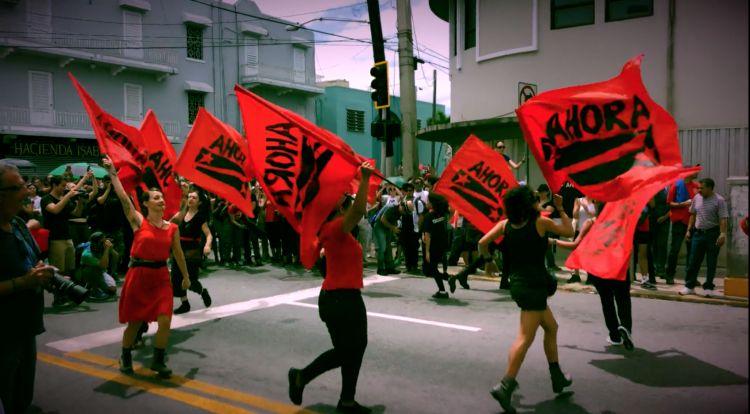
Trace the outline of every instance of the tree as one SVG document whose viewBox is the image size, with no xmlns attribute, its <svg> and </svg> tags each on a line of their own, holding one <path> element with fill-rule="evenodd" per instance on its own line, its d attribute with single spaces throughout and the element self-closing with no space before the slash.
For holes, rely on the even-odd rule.
<svg viewBox="0 0 750 414">
<path fill-rule="evenodd" d="M 451 122 L 450 120 L 450 116 L 446 116 L 442 111 L 438 111 L 436 114 L 436 121 L 434 124 L 447 124 Z M 427 119 L 427 126 L 429 126 L 433 125 L 433 119 L 432 117 L 431 117 Z"/>
</svg>

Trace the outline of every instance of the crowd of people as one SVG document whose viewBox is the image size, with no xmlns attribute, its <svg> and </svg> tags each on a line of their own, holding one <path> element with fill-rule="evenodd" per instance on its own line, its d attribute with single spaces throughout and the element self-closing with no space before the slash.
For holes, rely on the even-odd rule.
<svg viewBox="0 0 750 414">
<path fill-rule="evenodd" d="M 110 160 L 102 160 L 108 174 L 98 179 L 91 170 L 83 176 L 22 177 L 15 167 L 0 162 L 0 261 L 11 265 L 0 277 L 0 310 L 8 314 L 28 309 L 18 321 L 4 322 L 14 341 L 0 343 L 3 354 L 16 353 L 23 363 L 0 369 L 1 398 L 7 412 L 28 403 L 33 392 L 33 363 L 36 359 L 35 336 L 45 331 L 42 316 L 44 288 L 54 296 L 53 306 L 68 306 L 70 301 L 48 283 L 54 273 L 68 278 L 90 289 L 90 301 L 116 298 L 121 275 L 125 275 L 119 298 L 119 322 L 128 325 L 123 335 L 120 370 L 132 373 L 132 348 L 141 343 L 149 322 L 158 324 L 151 369 L 164 377 L 171 375 L 165 357 L 172 315 L 190 312 L 188 290 L 200 296 L 206 308 L 212 305 L 211 295 L 199 279 L 200 270 L 211 264 L 236 268 L 269 264 L 300 269 L 300 236 L 267 198 L 257 182 L 251 183 L 253 218 L 233 205 L 181 178 L 182 200 L 177 215 L 165 217 L 166 200 L 159 190 L 144 191 L 136 201 L 125 191 Z M 605 206 L 585 196 L 568 183 L 555 195 L 545 183 L 533 189 L 523 183 L 509 191 L 504 199 L 507 217 L 485 235 L 453 208 L 445 197 L 432 191 L 439 178 L 433 172 L 404 180 L 399 186 L 383 182 L 373 204 L 367 203 L 368 183 L 373 167 L 364 162 L 360 187 L 356 195 L 343 197 L 320 231 L 321 261 L 315 266 L 325 278 L 320 296 L 320 315 L 330 334 L 334 346 L 302 370 L 289 370 L 289 397 L 296 404 L 301 404 L 304 386 L 324 372 L 341 366 L 343 383 L 339 411 L 362 414 L 370 411 L 355 401 L 356 384 L 367 343 L 367 316 L 360 292 L 364 270 L 373 255 L 379 275 L 406 273 L 434 278 L 438 290 L 432 297 L 441 301 L 456 291 L 456 283 L 469 290 L 468 276 L 483 267 L 486 274 L 501 273 L 501 289 L 508 289 L 521 311 L 519 336 L 511 351 L 504 378 L 490 393 L 508 410 L 519 369 L 540 325 L 544 331 L 544 348 L 556 394 L 573 383 L 562 371 L 557 357 L 557 324 L 547 302 L 557 287 L 555 248 L 575 250 Z M 711 297 L 719 249 L 725 242 L 727 210 L 723 197 L 713 192 L 714 180 L 690 176 L 657 193 L 642 212 L 634 241 L 643 288 L 656 289 L 658 276 L 673 285 L 681 242 L 687 242 L 689 260 L 682 294 L 695 294 L 698 271 L 705 257 L 709 263 L 703 293 Z M 611 344 L 633 349 L 629 291 L 630 279 L 614 281 L 587 274 L 586 281 L 598 289 Z M 447 267 L 457 265 L 461 259 L 465 268 L 456 275 L 448 275 Z M 583 281 L 576 268 L 570 283 Z M 504 156 L 504 145 L 498 143 L 495 149 Z M 526 160 L 516 163 L 505 157 L 514 169 Z M 500 244 L 492 242 L 501 235 L 505 237 Z M 336 256 L 336 260 L 325 260 L 328 254 Z M 181 304 L 173 310 L 175 297 Z"/>
</svg>

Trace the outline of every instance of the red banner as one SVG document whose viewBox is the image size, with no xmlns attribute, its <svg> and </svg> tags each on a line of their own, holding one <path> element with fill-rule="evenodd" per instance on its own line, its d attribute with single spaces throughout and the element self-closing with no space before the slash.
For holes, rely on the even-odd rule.
<svg viewBox="0 0 750 414">
<path fill-rule="evenodd" d="M 108 155 L 112 160 L 115 168 L 119 171 L 118 175 L 126 192 L 131 193 L 141 180 L 141 167 L 148 161 L 144 141 L 138 129 L 128 125 L 102 110 L 93 99 L 69 72 L 69 76 L 81 99 L 89 117 L 102 154 Z"/>
<path fill-rule="evenodd" d="M 153 111 L 149 110 L 140 128 L 141 135 L 144 139 L 149 158 L 143 167 L 142 181 L 135 190 L 138 201 L 142 193 L 152 188 L 159 188 L 164 196 L 166 204 L 164 214 L 164 218 L 168 220 L 178 213 L 182 197 L 182 191 L 178 182 L 174 179 L 176 160 L 176 153 L 163 131 Z"/>
<path fill-rule="evenodd" d="M 658 191 L 680 179 L 699 171 L 700 167 L 685 169 L 662 166 L 650 168 L 649 173 L 650 179 L 637 187 L 631 187 L 631 197 L 608 203 L 603 210 L 588 233 L 566 261 L 566 267 L 576 269 L 582 269 L 601 278 L 623 280 L 630 260 L 633 244 L 634 234 L 640 214 L 648 202 Z"/>
<path fill-rule="evenodd" d="M 451 160 L 434 188 L 435 193 L 444 195 L 449 202 L 460 214 L 480 231 L 486 234 L 499 222 L 505 218 L 503 199 L 508 190 L 518 185 L 510 167 L 503 157 L 475 136 L 471 135 L 465 142 Z M 495 241 L 500 242 L 502 237 Z"/>
<path fill-rule="evenodd" d="M 329 132 L 315 126 L 301 117 L 266 101 L 254 94 L 236 85 L 235 89 L 241 110 L 253 166 L 264 191 L 275 207 L 300 234 L 300 254 L 303 265 L 310 270 L 317 260 L 315 240 L 319 230 L 336 205 L 343 193 L 350 189 L 351 184 L 357 173 L 362 160 L 344 142 Z"/>
<path fill-rule="evenodd" d="M 640 177 L 638 154 L 645 154 L 654 164 L 678 167 L 683 166 L 677 136 L 677 126 L 672 116 L 650 98 L 642 82 L 640 73 L 641 55 L 627 62 L 619 76 L 609 81 L 555 90 L 541 94 L 531 99 L 516 110 L 519 123 L 527 143 L 552 191 L 557 193 L 565 181 L 569 181 L 584 194 L 600 201 L 614 201 L 626 197 L 629 189 L 625 184 L 631 184 Z"/>
<path fill-rule="evenodd" d="M 253 179 L 248 168 L 249 149 L 245 139 L 235 130 L 217 119 L 204 108 L 200 108 L 193 126 L 186 140 L 176 164 L 176 172 L 201 187 L 225 199 L 231 204 L 236 206 L 249 217 L 254 217 L 252 209 L 251 193 L 247 183 Z"/>
</svg>

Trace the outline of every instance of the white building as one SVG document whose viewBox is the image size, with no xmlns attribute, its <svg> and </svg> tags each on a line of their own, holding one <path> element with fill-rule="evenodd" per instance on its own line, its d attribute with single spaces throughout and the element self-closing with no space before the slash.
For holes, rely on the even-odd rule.
<svg viewBox="0 0 750 414">
<path fill-rule="evenodd" d="M 471 132 L 486 141 L 506 140 L 506 153 L 518 162 L 523 156 L 525 146 L 514 112 L 518 104 L 519 82 L 536 84 L 539 92 L 607 80 L 619 74 L 623 65 L 632 58 L 643 53 L 642 77 L 651 97 L 673 114 L 679 126 L 681 147 L 685 163 L 703 165 L 702 176 L 710 176 L 716 181 L 718 193 L 725 193 L 726 176 L 746 175 L 748 161 L 748 1 L 739 0 L 428 0 L 433 13 L 450 24 L 451 117 L 453 124 L 422 129 L 418 135 L 419 139 L 451 143 L 455 150 Z M 532 158 L 528 170 L 521 168 L 517 176 L 536 187 L 544 180 Z"/>
</svg>

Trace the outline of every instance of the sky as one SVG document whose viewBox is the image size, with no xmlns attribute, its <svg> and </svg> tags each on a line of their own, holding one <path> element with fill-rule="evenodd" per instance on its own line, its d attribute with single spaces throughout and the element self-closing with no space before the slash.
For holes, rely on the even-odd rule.
<svg viewBox="0 0 750 414">
<path fill-rule="evenodd" d="M 416 55 L 430 64 L 420 65 L 415 73 L 415 82 L 418 100 L 432 102 L 433 96 L 433 70 L 437 70 L 437 103 L 446 105 L 446 113 L 450 114 L 450 80 L 448 75 L 449 25 L 430 12 L 428 0 L 411 0 Z M 372 79 L 369 72 L 374 62 L 372 46 L 326 35 L 315 33 L 316 45 L 316 74 L 324 76 L 325 80 L 346 79 L 352 88 L 368 90 Z M 264 14 L 299 23 L 322 17 L 359 20 L 369 20 L 365 0 L 253 0 Z M 386 59 L 389 63 L 390 92 L 398 97 L 400 86 L 397 61 L 396 0 L 380 0 L 381 20 L 383 34 L 386 39 Z M 357 39 L 371 40 L 369 24 L 329 21 L 316 21 L 304 27 Z M 223 0 L 232 5 L 236 0 Z"/>
</svg>

